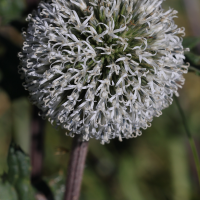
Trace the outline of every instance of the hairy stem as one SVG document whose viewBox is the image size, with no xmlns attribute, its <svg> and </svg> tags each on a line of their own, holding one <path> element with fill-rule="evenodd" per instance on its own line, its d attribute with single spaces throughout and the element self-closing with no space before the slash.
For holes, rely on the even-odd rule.
<svg viewBox="0 0 200 200">
<path fill-rule="evenodd" d="M 186 132 L 189 142 L 192 152 L 194 159 L 197 172 L 198 176 L 199 183 L 200 185 L 200 163 L 198 153 L 196 147 L 195 142 L 189 129 L 186 118 L 182 108 L 177 97 L 175 97 L 175 101 L 176 103 L 181 116 L 184 128 Z"/>
<path fill-rule="evenodd" d="M 82 179 L 85 163 L 87 152 L 88 146 L 88 142 L 83 142 L 81 139 L 81 137 L 76 135 L 73 141 L 72 147 L 69 164 L 68 171 L 67 179 L 66 183 L 66 187 L 64 200 L 78 200 L 79 198 L 81 185 Z"/>
</svg>

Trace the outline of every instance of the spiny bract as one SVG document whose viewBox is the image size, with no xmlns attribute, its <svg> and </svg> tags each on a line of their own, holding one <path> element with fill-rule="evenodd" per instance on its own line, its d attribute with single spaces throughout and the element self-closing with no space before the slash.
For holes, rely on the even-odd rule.
<svg viewBox="0 0 200 200">
<path fill-rule="evenodd" d="M 25 39 L 23 50 L 19 55 L 21 61 L 20 72 L 25 80 L 24 86 L 30 93 L 31 101 L 42 110 L 42 116 L 47 118 L 53 123 L 59 125 L 68 130 L 71 137 L 74 133 L 82 135 L 83 141 L 93 137 L 100 140 L 103 144 L 116 137 L 121 141 L 124 138 L 131 138 L 141 135 L 141 129 L 149 127 L 154 116 L 161 116 L 162 110 L 172 103 L 173 94 L 178 95 L 177 89 L 184 84 L 183 73 L 187 73 L 188 65 L 184 64 L 184 50 L 182 44 L 182 39 L 178 35 L 184 35 L 184 28 L 178 28 L 173 19 L 178 12 L 170 8 L 165 13 L 161 6 L 163 0 L 89 0 L 53 0 L 46 2 L 41 2 L 37 10 L 28 16 L 29 25 L 27 31 L 23 33 Z"/>
</svg>

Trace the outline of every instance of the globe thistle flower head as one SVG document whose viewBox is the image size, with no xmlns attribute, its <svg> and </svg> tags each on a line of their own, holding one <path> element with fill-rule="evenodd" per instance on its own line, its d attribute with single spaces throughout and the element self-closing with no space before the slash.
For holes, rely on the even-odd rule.
<svg viewBox="0 0 200 200">
<path fill-rule="evenodd" d="M 67 129 L 70 136 L 81 134 L 84 141 L 93 138 L 101 140 L 102 145 L 117 137 L 120 141 L 124 138 L 133 138 L 141 135 L 141 129 L 145 129 L 150 126 L 154 116 L 158 117 L 162 114 L 162 110 L 172 103 L 173 94 L 178 95 L 178 90 L 184 83 L 183 74 L 188 72 L 188 64 L 184 64 L 184 51 L 189 50 L 183 48 L 181 37 L 185 35 L 184 28 L 178 28 L 173 19 L 178 12 L 172 9 L 165 11 L 161 8 L 162 0 L 71 0 L 53 0 L 39 3 L 38 9 L 28 16 L 29 25 L 27 31 L 23 33 L 25 38 L 23 50 L 19 55 L 21 61 L 20 72 L 25 80 L 24 86 L 30 93 L 30 100 L 42 110 L 42 116 L 49 119 L 52 123 Z"/>
</svg>

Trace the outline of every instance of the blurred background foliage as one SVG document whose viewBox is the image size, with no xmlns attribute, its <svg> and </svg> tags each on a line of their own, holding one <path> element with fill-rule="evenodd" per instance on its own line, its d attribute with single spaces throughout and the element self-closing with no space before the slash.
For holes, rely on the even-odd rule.
<svg viewBox="0 0 200 200">
<path fill-rule="evenodd" d="M 173 200 L 196 200 L 200 199 L 200 192 L 197 175 L 191 150 L 183 126 L 182 121 L 175 102 L 171 106 L 164 110 L 162 116 L 153 120 L 152 127 L 143 131 L 143 135 L 136 139 L 124 140 L 123 142 L 111 141 L 109 145 L 102 146 L 99 141 L 91 140 L 84 174 L 80 200 Z M 12 138 L 22 149 L 26 154 L 30 155 L 31 143 L 30 139 L 33 108 L 29 101 L 25 92 L 21 85 L 22 83 L 17 72 L 18 61 L 17 54 L 20 50 L 23 40 L 20 34 L 21 28 L 25 26 L 26 5 L 25 0 L 0 0 L 0 92 L 0 175 L 9 174 L 9 168 L 7 162 L 10 142 Z M 168 0 L 163 3 L 166 9 L 171 7 L 179 11 L 178 18 L 175 20 L 179 27 L 185 26 L 187 36 L 184 40 L 184 46 L 192 48 L 190 53 L 188 51 L 186 60 L 191 63 L 190 73 L 185 75 L 186 83 L 180 93 L 179 101 L 185 113 L 190 130 L 194 137 L 200 154 L 200 76 L 200 57 L 199 52 L 200 40 L 200 36 L 194 38 L 187 15 L 184 2 L 185 0 Z M 42 171 L 42 178 L 48 185 L 54 194 L 55 200 L 61 200 L 64 194 L 66 173 L 72 139 L 66 136 L 64 130 L 57 129 L 51 126 L 49 122 L 45 121 L 44 148 L 44 157 Z M 7 195 L 12 193 L 12 199 L 17 199 L 14 189 L 9 181 L 3 181 L 3 175 L 0 181 L 0 194 L 3 190 Z M 34 191 L 36 199 L 45 200 L 45 197 L 38 192 Z M 0 196 L 0 200 L 11 200 L 11 196 L 5 198 Z M 200 18 L 195 18 L 196 22 L 200 25 Z M 200 1 L 196 0 L 199 6 L 200 6 Z M 8 192 L 4 190 L 7 186 Z"/>
<path fill-rule="evenodd" d="M 25 5 L 24 0 L 15 0 L 17 1 L 9 0 L 1 0 L 0 3 L 0 10 L 1 20 L 1 24 L 4 24 L 5 25 L 14 19 L 18 18 L 19 20 L 22 12 L 22 10 L 26 9 L 25 8 Z"/>
</svg>

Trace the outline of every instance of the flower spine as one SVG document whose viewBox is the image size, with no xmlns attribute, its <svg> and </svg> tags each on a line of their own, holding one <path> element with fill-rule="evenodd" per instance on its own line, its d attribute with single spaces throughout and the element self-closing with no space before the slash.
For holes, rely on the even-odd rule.
<svg viewBox="0 0 200 200">
<path fill-rule="evenodd" d="M 23 33 L 25 39 L 23 50 L 19 55 L 21 62 L 19 71 L 25 80 L 24 87 L 29 91 L 31 101 L 42 110 L 42 116 L 49 119 L 52 123 L 67 129 L 69 135 L 81 134 L 84 141 L 93 138 L 101 140 L 102 145 L 117 137 L 120 141 L 124 138 L 132 138 L 142 135 L 141 130 L 150 127 L 154 116 L 158 117 L 162 114 L 162 110 L 172 103 L 173 94 L 178 95 L 177 91 L 184 83 L 183 74 L 188 72 L 188 64 L 184 64 L 184 51 L 189 50 L 183 48 L 181 36 L 184 36 L 184 28 L 178 28 L 173 19 L 178 12 L 170 8 L 166 13 L 161 6 L 163 0 L 80 0 L 52 0 L 46 3 L 40 2 L 38 9 L 28 16 L 29 25 L 27 31 Z"/>
</svg>

